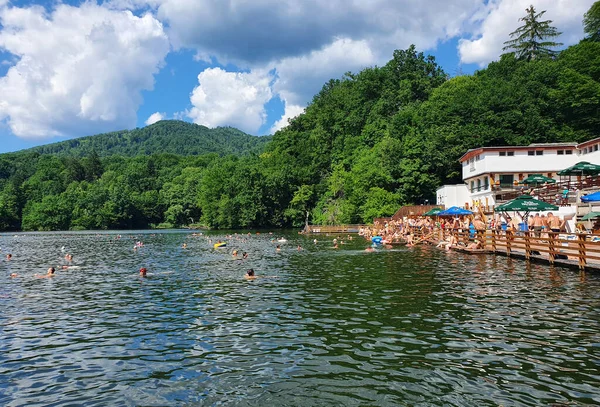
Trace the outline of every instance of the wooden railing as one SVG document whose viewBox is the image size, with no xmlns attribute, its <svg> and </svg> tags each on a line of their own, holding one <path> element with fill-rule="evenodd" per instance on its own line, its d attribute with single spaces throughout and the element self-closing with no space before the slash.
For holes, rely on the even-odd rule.
<svg viewBox="0 0 600 407">
<path fill-rule="evenodd" d="M 600 239 L 596 236 L 585 234 L 567 234 L 551 232 L 545 232 L 537 236 L 532 232 L 517 232 L 489 230 L 473 233 L 463 231 L 436 229 L 432 231 L 426 230 L 424 231 L 414 228 L 413 235 L 416 240 L 426 237 L 434 243 L 448 239 L 449 235 L 453 234 L 458 238 L 459 244 L 457 248 L 464 249 L 477 238 L 482 244 L 482 252 L 522 257 L 528 260 L 537 260 L 546 262 L 550 264 L 559 264 L 577 267 L 581 269 L 591 268 L 600 269 Z"/>
</svg>

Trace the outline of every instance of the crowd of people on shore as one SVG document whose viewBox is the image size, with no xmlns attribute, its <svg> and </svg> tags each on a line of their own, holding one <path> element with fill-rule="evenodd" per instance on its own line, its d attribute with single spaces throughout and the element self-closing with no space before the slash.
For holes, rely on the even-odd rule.
<svg viewBox="0 0 600 407">
<path fill-rule="evenodd" d="M 438 246 L 447 248 L 458 244 L 457 235 L 468 232 L 469 237 L 474 240 L 471 248 L 475 249 L 482 248 L 483 235 L 488 231 L 493 230 L 500 234 L 511 234 L 516 235 L 530 231 L 535 238 L 548 237 L 549 232 L 560 233 L 565 232 L 565 219 L 550 212 L 546 214 L 535 213 L 524 219 L 517 214 L 510 216 L 506 214 L 496 214 L 486 219 L 479 215 L 470 216 L 442 217 L 429 216 L 407 217 L 374 222 L 374 226 L 360 228 L 359 234 L 369 240 L 374 236 L 381 236 L 384 242 L 404 242 L 409 246 L 420 242 L 429 241 L 434 235 L 439 236 L 436 231 L 450 232 L 441 234 L 449 237 L 439 242 Z M 419 236 L 418 241 L 415 236 Z"/>
</svg>

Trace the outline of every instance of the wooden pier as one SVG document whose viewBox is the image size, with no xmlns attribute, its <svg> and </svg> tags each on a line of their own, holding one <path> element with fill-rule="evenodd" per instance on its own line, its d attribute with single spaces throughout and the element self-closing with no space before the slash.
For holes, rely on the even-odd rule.
<svg viewBox="0 0 600 407">
<path fill-rule="evenodd" d="M 585 270 L 600 270 L 600 236 L 579 233 L 575 234 L 569 234 L 550 232 L 544 232 L 538 236 L 533 232 L 520 232 L 514 233 L 507 231 L 488 230 L 474 234 L 449 230 L 440 230 L 434 230 L 429 242 L 436 244 L 440 241 L 447 240 L 450 234 L 455 234 L 459 240 L 456 250 L 472 254 L 483 255 L 490 254 L 521 258 L 531 261 L 554 265 L 558 265 Z M 465 248 L 476 239 L 482 243 L 482 249 L 469 250 Z M 415 238 L 424 234 L 416 229 L 414 233 Z M 427 230 L 427 235 L 433 232 Z"/>
</svg>

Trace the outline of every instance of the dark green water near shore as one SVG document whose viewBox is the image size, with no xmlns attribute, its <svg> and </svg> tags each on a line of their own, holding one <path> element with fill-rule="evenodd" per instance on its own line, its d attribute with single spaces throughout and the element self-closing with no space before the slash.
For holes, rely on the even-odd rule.
<svg viewBox="0 0 600 407">
<path fill-rule="evenodd" d="M 600 276 L 499 257 L 447 253 L 430 247 L 402 248 L 366 253 L 367 242 L 356 239 L 333 250 L 331 237 L 304 237 L 291 232 L 277 253 L 273 235 L 238 235 L 210 234 L 194 237 L 188 232 L 122 233 L 119 240 L 116 233 L 63 233 L 0 235 L 1 252 L 14 254 L 12 261 L 0 260 L 0 406 L 167 406 L 171 405 L 334 406 L 370 405 L 393 406 L 493 406 L 600 405 Z M 58 271 L 52 279 L 37 279 L 34 274 L 44 274 L 48 266 L 62 266 L 65 252 L 74 254 L 73 268 Z M 264 277 L 247 282 L 242 275 L 251 267 Z M 248 260 L 233 260 L 232 249 L 249 252 Z M 217 238 L 229 241 L 227 249 L 212 249 Z M 148 278 L 139 278 L 137 271 L 142 265 L 150 269 Z M 142 241 L 144 246 L 134 251 L 135 241 Z"/>
</svg>

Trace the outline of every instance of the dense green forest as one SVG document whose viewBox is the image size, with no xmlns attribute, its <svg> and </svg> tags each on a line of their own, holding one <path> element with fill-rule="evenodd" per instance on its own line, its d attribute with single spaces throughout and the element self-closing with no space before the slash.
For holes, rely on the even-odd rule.
<svg viewBox="0 0 600 407">
<path fill-rule="evenodd" d="M 521 47 L 472 75 L 449 77 L 433 60 L 412 48 L 395 51 L 391 60 L 382 67 L 373 67 L 327 82 L 301 115 L 280 131 L 265 145 L 245 139 L 227 154 L 186 155 L 187 150 L 168 150 L 165 146 L 184 147 L 191 134 L 190 125 L 178 122 L 162 122 L 144 129 L 92 137 L 0 156 L 0 229 L 48 230 L 69 229 L 141 228 L 157 225 L 172 226 L 199 224 L 217 228 L 285 227 L 302 225 L 308 213 L 313 224 L 369 222 L 375 217 L 392 214 L 401 204 L 433 202 L 436 188 L 446 183 L 461 183 L 461 167 L 457 159 L 469 149 L 482 146 L 523 145 L 542 142 L 583 141 L 600 136 L 600 44 L 597 33 L 598 13 L 590 16 L 586 15 L 586 39 L 558 53 L 540 53 L 540 47 Z M 238 147 L 251 152 L 240 156 Z M 65 148 L 73 143 L 75 150 Z"/>
<path fill-rule="evenodd" d="M 101 156 L 121 155 L 131 157 L 139 155 L 149 155 L 161 152 L 182 155 L 200 155 L 210 153 L 216 153 L 220 155 L 239 154 L 263 151 L 265 145 L 272 137 L 262 137 L 250 136 L 236 129 L 228 127 L 221 127 L 213 129 L 187 122 L 171 120 L 164 120 L 143 128 L 129 131 L 127 130 L 74 139 L 32 148 L 26 151 L 60 156 L 83 157 L 94 152 Z"/>
</svg>

